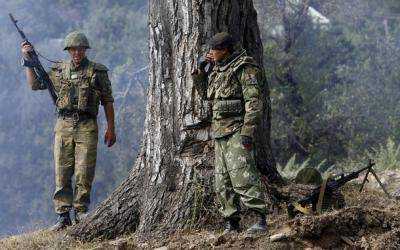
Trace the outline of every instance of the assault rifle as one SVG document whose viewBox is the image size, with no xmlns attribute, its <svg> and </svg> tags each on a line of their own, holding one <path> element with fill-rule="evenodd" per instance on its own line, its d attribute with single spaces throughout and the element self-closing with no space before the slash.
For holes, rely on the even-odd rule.
<svg viewBox="0 0 400 250">
<path fill-rule="evenodd" d="M 311 194 L 307 196 L 295 203 L 289 203 L 287 209 L 289 217 L 293 218 L 297 213 L 310 214 L 317 211 L 317 212 L 321 213 L 323 200 L 325 195 L 332 195 L 348 182 L 359 177 L 362 172 L 367 171 L 359 191 L 360 192 L 362 191 L 365 184 L 368 180 L 369 173 L 371 173 L 375 178 L 380 186 L 388 197 L 391 198 L 390 194 L 386 190 L 379 178 L 373 169 L 373 166 L 376 164 L 371 160 L 369 160 L 368 165 L 365 167 L 358 170 L 347 175 L 342 174 L 338 176 L 325 179 L 322 185 L 314 189 Z M 311 209 L 307 208 L 311 205 Z"/>
<path fill-rule="evenodd" d="M 38 53 L 34 50 L 33 50 L 29 52 L 29 55 L 30 59 L 27 66 L 32 68 L 36 74 L 37 80 L 47 88 L 54 104 L 55 106 L 58 98 L 55 90 L 53 82 L 52 82 L 47 73 L 43 67 L 38 57 Z M 23 31 L 18 27 L 17 23 L 18 21 L 14 18 L 12 14 L 10 12 L 9 16 L 21 37 L 25 43 L 31 44 L 26 37 Z"/>
</svg>

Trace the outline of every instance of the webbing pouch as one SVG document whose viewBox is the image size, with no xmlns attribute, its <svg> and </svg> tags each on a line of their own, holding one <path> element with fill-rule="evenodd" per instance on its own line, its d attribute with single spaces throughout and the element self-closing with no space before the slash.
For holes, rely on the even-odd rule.
<svg viewBox="0 0 400 250">
<path fill-rule="evenodd" d="M 217 112 L 220 117 L 227 117 L 238 116 L 244 113 L 244 108 L 243 101 L 239 99 L 235 99 L 237 100 L 214 100 L 213 107 L 213 112 Z"/>
</svg>

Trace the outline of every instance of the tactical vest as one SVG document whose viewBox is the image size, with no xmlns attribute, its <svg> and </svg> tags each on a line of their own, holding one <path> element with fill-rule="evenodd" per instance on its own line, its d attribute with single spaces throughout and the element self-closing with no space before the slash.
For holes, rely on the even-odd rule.
<svg viewBox="0 0 400 250">
<path fill-rule="evenodd" d="M 231 117 L 239 117 L 243 116 L 245 109 L 242 89 L 242 85 L 237 76 L 237 72 L 245 66 L 250 65 L 258 68 L 259 67 L 253 58 L 246 56 L 246 52 L 242 51 L 237 57 L 225 65 L 221 66 L 215 66 L 209 77 L 209 83 L 207 91 L 207 97 L 209 100 L 213 100 L 213 117 L 216 119 Z"/>
<path fill-rule="evenodd" d="M 61 71 L 60 78 L 60 87 L 58 92 L 57 107 L 58 112 L 61 113 L 77 112 L 81 114 L 88 114 L 93 116 L 97 116 L 99 103 L 100 103 L 99 92 L 96 87 L 95 68 L 95 63 L 88 61 L 88 65 L 85 66 L 83 70 L 71 74 L 71 62 L 64 62 L 59 65 Z"/>
</svg>

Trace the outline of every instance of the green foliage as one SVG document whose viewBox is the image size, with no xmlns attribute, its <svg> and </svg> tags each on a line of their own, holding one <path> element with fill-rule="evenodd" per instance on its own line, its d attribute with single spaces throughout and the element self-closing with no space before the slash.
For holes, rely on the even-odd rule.
<svg viewBox="0 0 400 250">
<path fill-rule="evenodd" d="M 396 170 L 400 169 L 400 144 L 394 142 L 393 138 L 388 138 L 386 142 L 387 143 L 381 144 L 377 147 L 373 147 L 371 150 L 366 152 L 366 154 L 369 159 L 373 159 L 376 164 L 377 169 L 382 170 Z"/>
<path fill-rule="evenodd" d="M 317 166 L 312 166 L 311 162 L 311 158 L 308 158 L 303 161 L 299 162 L 296 161 L 296 154 L 294 154 L 287 162 L 285 165 L 277 164 L 277 168 L 278 170 L 284 178 L 289 180 L 293 180 L 302 169 L 310 167 L 314 168 L 320 172 L 324 172 L 326 170 L 331 168 L 333 166 L 327 167 L 326 165 L 327 161 L 323 160 L 316 165 Z"/>
<path fill-rule="evenodd" d="M 306 159 L 306 160 L 300 163 L 296 162 L 296 154 L 294 154 L 287 162 L 285 165 L 277 164 L 277 168 L 279 172 L 285 179 L 289 180 L 293 180 L 296 176 L 298 172 L 302 169 L 310 166 L 310 159 Z"/>
<path fill-rule="evenodd" d="M 399 62 L 400 42 L 400 30 L 397 18 L 390 18 L 400 6 L 399 1 L 386 1 L 382 4 L 377 1 L 366 1 L 356 0 L 350 5 L 345 0 L 333 1 L 317 1 L 311 1 L 311 5 L 329 18 L 331 24 L 326 28 L 315 24 L 301 12 L 289 15 L 290 21 L 286 23 L 282 19 L 282 12 L 272 4 L 268 6 L 271 14 L 268 18 L 273 21 L 263 25 L 263 38 L 274 37 L 274 39 L 265 39 L 265 60 L 266 72 L 271 84 L 272 128 L 273 148 L 278 162 L 284 162 L 294 154 L 301 160 L 309 159 L 312 164 L 326 159 L 325 167 L 364 154 L 365 150 L 382 142 L 382 138 L 392 137 L 395 142 L 400 140 L 400 111 L 398 103 L 400 96 L 400 66 Z M 281 36 L 277 32 L 279 25 L 286 28 Z M 384 17 L 388 17 L 387 24 L 385 27 Z"/>
<path fill-rule="evenodd" d="M 321 179 L 322 175 L 319 174 L 324 172 L 328 173 L 335 165 L 327 166 L 327 160 L 325 159 L 320 162 L 314 166 L 311 163 L 311 158 L 308 158 L 301 162 L 296 162 L 296 154 L 294 154 L 288 161 L 285 165 L 277 164 L 277 168 L 279 172 L 285 180 L 298 181 L 304 180 L 311 181 L 317 181 L 317 184 Z M 307 176 L 301 176 L 298 180 L 298 174 L 303 170 L 307 170 L 302 172 L 303 174 L 308 173 L 311 175 Z M 310 171 L 311 168 L 314 171 Z M 317 172 L 318 176 L 315 176 Z"/>
<path fill-rule="evenodd" d="M 288 161 L 285 165 L 280 165 L 278 162 L 277 167 L 278 171 L 280 172 L 283 177 L 289 180 L 291 180 L 295 178 L 297 174 L 301 169 L 306 167 L 310 165 L 309 164 L 310 159 L 308 159 L 300 164 L 298 163 L 296 163 L 296 155 L 294 154 Z"/>
</svg>

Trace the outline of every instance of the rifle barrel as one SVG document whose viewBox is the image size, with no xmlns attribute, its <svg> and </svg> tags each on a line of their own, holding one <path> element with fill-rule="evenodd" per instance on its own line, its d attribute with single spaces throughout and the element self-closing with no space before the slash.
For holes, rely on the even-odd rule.
<svg viewBox="0 0 400 250">
<path fill-rule="evenodd" d="M 16 24 L 17 22 L 17 21 L 10 12 L 9 15 L 9 16 L 13 23 Z"/>
<path fill-rule="evenodd" d="M 38 58 L 38 54 L 36 53 L 34 49 L 33 50 L 29 52 L 30 57 L 34 64 L 33 69 L 40 82 L 45 85 L 48 90 L 52 100 L 54 105 L 56 105 L 57 99 L 57 94 L 55 90 L 53 82 L 52 82 L 47 73 L 40 62 Z M 24 33 L 18 26 L 17 24 L 17 20 L 15 19 L 11 13 L 8 14 L 10 18 L 24 42 L 29 42 Z"/>
<path fill-rule="evenodd" d="M 27 41 L 27 39 L 23 31 L 18 27 L 17 22 L 18 22 L 13 16 L 10 12 L 9 15 L 9 16 L 11 20 L 16 28 L 18 32 L 19 33 L 23 40 Z"/>
</svg>

